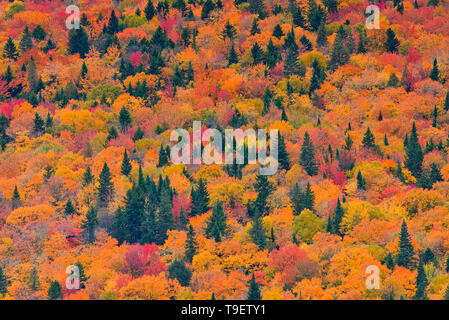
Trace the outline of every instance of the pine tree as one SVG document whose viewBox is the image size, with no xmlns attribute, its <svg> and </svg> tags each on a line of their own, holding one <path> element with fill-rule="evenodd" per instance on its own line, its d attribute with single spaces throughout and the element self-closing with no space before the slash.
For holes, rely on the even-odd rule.
<svg viewBox="0 0 449 320">
<path fill-rule="evenodd" d="M 326 228 L 326 232 L 332 234 L 334 233 L 333 227 L 333 223 L 331 214 L 329 214 L 328 217 Z"/>
<path fill-rule="evenodd" d="M 426 289 L 429 283 L 428 282 L 425 272 L 424 268 L 423 261 L 420 259 L 417 271 L 416 282 L 416 291 L 414 296 L 413 299 L 418 300 L 426 300 L 428 299 Z"/>
<path fill-rule="evenodd" d="M 312 63 L 312 67 L 313 71 L 312 72 L 312 76 L 310 84 L 310 89 L 309 93 L 312 94 L 315 90 L 320 89 L 320 88 L 326 77 L 325 71 L 324 70 L 321 65 L 316 58 Z"/>
<path fill-rule="evenodd" d="M 112 35 L 118 32 L 119 32 L 119 25 L 117 17 L 115 13 L 115 12 L 114 8 L 111 12 L 111 13 L 106 30 L 110 35 Z"/>
<path fill-rule="evenodd" d="M 23 33 L 22 37 L 19 44 L 19 48 L 22 53 L 25 52 L 33 47 L 32 36 L 30 31 L 29 30 L 28 26 L 26 26 Z"/>
<path fill-rule="evenodd" d="M 174 225 L 172 207 L 172 192 L 166 187 L 162 189 L 160 199 L 160 204 L 157 219 L 157 239 L 156 243 L 159 245 L 163 244 L 167 238 L 167 231 L 173 229 Z"/>
<path fill-rule="evenodd" d="M 84 59 L 86 55 L 89 51 L 89 41 L 88 36 L 82 27 L 78 28 L 80 29 L 74 29 L 70 30 L 69 35 L 69 37 L 68 50 L 70 54 L 74 54 L 79 53 L 81 59 Z"/>
<path fill-rule="evenodd" d="M 207 189 L 206 183 L 203 179 L 199 179 L 197 188 L 192 188 L 191 196 L 192 202 L 192 206 L 190 215 L 193 216 L 200 215 L 208 211 L 209 209 L 208 202 L 209 204 L 209 195 Z"/>
<path fill-rule="evenodd" d="M 384 135 L 384 145 L 387 146 L 389 145 L 389 143 L 386 133 Z"/>
<path fill-rule="evenodd" d="M 97 213 L 94 207 L 92 206 L 91 206 L 88 211 L 86 215 L 85 219 L 82 220 L 81 227 L 85 233 L 86 235 L 87 241 L 92 244 L 95 240 L 95 230 L 96 226 L 98 223 L 97 217 Z"/>
<path fill-rule="evenodd" d="M 444 106 L 444 110 L 447 111 L 449 110 L 449 90 L 446 94 L 446 96 Z"/>
<path fill-rule="evenodd" d="M 359 170 L 356 177 L 357 181 L 357 189 L 360 190 L 366 190 L 366 183 L 365 179 L 362 175 L 360 170 Z"/>
<path fill-rule="evenodd" d="M 90 166 L 88 166 L 85 171 L 83 175 L 83 186 L 86 186 L 91 183 L 94 179 L 94 177 L 91 171 L 91 170 Z"/>
<path fill-rule="evenodd" d="M 432 116 L 433 117 L 432 126 L 432 127 L 436 128 L 437 126 L 438 111 L 436 106 L 435 104 Z"/>
<path fill-rule="evenodd" d="M 344 234 L 342 229 L 341 228 L 341 223 L 343 219 L 344 213 L 344 211 L 339 198 L 338 198 L 336 207 L 334 211 L 333 227 L 332 229 L 334 234 L 341 236 L 345 235 Z"/>
<path fill-rule="evenodd" d="M 430 173 L 430 177 L 432 184 L 436 182 L 444 181 L 443 180 L 443 178 L 441 174 L 440 170 L 435 162 L 430 165 L 431 170 Z"/>
<path fill-rule="evenodd" d="M 440 73 L 438 67 L 437 59 L 435 58 L 434 58 L 432 71 L 431 72 L 429 78 L 435 81 L 439 81 L 440 79 Z"/>
<path fill-rule="evenodd" d="M 59 282 L 55 280 L 56 281 L 52 281 L 48 291 L 48 299 L 51 300 L 58 300 L 63 299 L 62 291 L 61 286 Z"/>
<path fill-rule="evenodd" d="M 111 175 L 110 170 L 106 162 L 104 164 L 101 172 L 98 179 L 99 185 L 97 190 L 98 192 L 98 197 L 101 202 L 107 202 L 112 199 L 112 197 L 114 190 L 114 186 L 113 184 Z"/>
<path fill-rule="evenodd" d="M 213 238 L 217 242 L 221 242 L 224 235 L 225 237 L 227 227 L 226 222 L 226 216 L 224 213 L 222 205 L 219 201 L 214 208 L 211 216 L 208 218 L 206 227 L 205 232 L 207 238 Z"/>
<path fill-rule="evenodd" d="M 185 251 L 184 255 L 186 260 L 191 263 L 193 258 L 196 254 L 198 249 L 198 244 L 195 237 L 195 233 L 191 224 L 188 228 L 187 231 L 187 238 L 185 244 Z"/>
<path fill-rule="evenodd" d="M 34 29 L 32 33 L 32 37 L 37 40 L 40 41 L 44 40 L 47 35 L 45 31 L 42 27 L 41 25 L 37 25 Z"/>
<path fill-rule="evenodd" d="M 251 50 L 251 55 L 253 59 L 253 64 L 256 65 L 263 62 L 263 52 L 257 42 L 253 45 L 253 46 Z"/>
<path fill-rule="evenodd" d="M 83 60 L 82 68 L 81 69 L 80 76 L 82 79 L 86 79 L 85 78 L 88 72 L 88 70 L 87 66 Z"/>
<path fill-rule="evenodd" d="M 362 142 L 363 147 L 369 149 L 371 149 L 375 147 L 375 140 L 374 136 L 371 131 L 369 127 L 368 127 L 364 135 Z"/>
<path fill-rule="evenodd" d="M 280 58 L 279 50 L 277 46 L 274 45 L 272 39 L 270 39 L 267 46 L 267 50 L 266 51 L 264 60 L 266 65 L 272 68 L 276 65 Z"/>
<path fill-rule="evenodd" d="M 0 265 L 0 294 L 4 295 L 8 292 L 7 288 L 9 284 L 9 280 L 7 279 L 6 275 L 4 275 L 3 269 Z"/>
<path fill-rule="evenodd" d="M 307 18 L 310 28 L 312 31 L 316 32 L 321 24 L 327 22 L 327 12 L 325 8 L 320 4 L 319 4 L 314 0 L 310 0 L 312 1 L 308 1 L 308 5 Z"/>
<path fill-rule="evenodd" d="M 390 28 L 388 28 L 388 30 L 386 32 L 387 39 L 385 45 L 387 52 L 396 53 L 398 52 L 399 41 L 396 37 L 396 35 L 394 31 Z"/>
<path fill-rule="evenodd" d="M 69 216 L 75 213 L 76 213 L 75 207 L 74 207 L 72 202 L 71 199 L 68 199 L 65 205 L 64 210 L 64 214 L 65 216 Z"/>
<path fill-rule="evenodd" d="M 289 155 L 286 149 L 286 147 L 283 136 L 279 133 L 278 137 L 278 161 L 281 167 L 281 169 L 288 170 L 290 169 L 290 162 Z"/>
<path fill-rule="evenodd" d="M 298 183 L 296 183 L 292 191 L 290 199 L 291 202 L 293 207 L 293 211 L 294 215 L 298 215 L 304 210 L 303 195 Z"/>
<path fill-rule="evenodd" d="M 261 215 L 258 213 L 256 213 L 253 218 L 251 227 L 249 230 L 249 234 L 253 243 L 257 245 L 261 251 L 262 250 L 266 247 L 266 233 L 262 223 Z"/>
<path fill-rule="evenodd" d="M 411 243 L 411 238 L 408 232 L 407 223 L 403 220 L 401 227 L 399 242 L 399 252 L 396 257 L 396 264 L 403 267 L 408 268 L 413 267 L 414 261 L 414 249 Z"/>
<path fill-rule="evenodd" d="M 307 183 L 302 199 L 303 198 L 302 202 L 305 209 L 309 209 L 310 211 L 314 211 L 314 205 L 315 197 L 314 193 L 311 188 L 310 182 Z"/>
<path fill-rule="evenodd" d="M 300 163 L 303 167 L 307 173 L 308 175 L 313 176 L 317 174 L 318 172 L 318 165 L 315 158 L 315 149 L 309 135 L 307 131 L 306 131 L 304 135 L 304 139 L 301 150 L 300 159 Z"/>
<path fill-rule="evenodd" d="M 156 11 L 152 2 L 152 0 L 148 0 L 147 5 L 145 7 L 144 11 L 146 19 L 149 21 L 153 18 L 156 13 Z"/>
<path fill-rule="evenodd" d="M 259 174 L 256 177 L 256 183 L 253 185 L 258 194 L 254 202 L 248 205 L 254 205 L 250 208 L 249 216 L 253 216 L 257 213 L 258 214 L 265 215 L 269 213 L 269 207 L 267 203 L 267 199 L 274 189 L 273 185 L 268 180 L 267 176 Z"/>
<path fill-rule="evenodd" d="M 37 268 L 34 266 L 31 270 L 29 275 L 27 279 L 27 285 L 32 291 L 36 291 L 40 289 L 40 282 Z"/>
<path fill-rule="evenodd" d="M 422 149 L 418 141 L 418 137 L 415 122 L 413 122 L 412 130 L 410 136 L 407 140 L 407 145 L 404 144 L 405 152 L 406 154 L 405 165 L 415 177 L 419 177 L 421 175 L 423 158 L 423 154 Z"/>
<path fill-rule="evenodd" d="M 121 166 L 121 173 L 126 176 L 130 176 L 129 175 L 132 169 L 132 165 L 129 159 L 127 152 L 127 150 L 125 149 L 123 158 Z"/>
<path fill-rule="evenodd" d="M 119 114 L 119 120 L 121 127 L 123 131 L 126 131 L 131 124 L 132 122 L 131 115 L 130 113 L 125 106 L 123 106 L 120 111 Z"/>
<path fill-rule="evenodd" d="M 261 300 L 261 295 L 260 291 L 259 286 L 255 279 L 254 272 L 250 281 L 248 294 L 247 296 L 247 300 Z"/>
<path fill-rule="evenodd" d="M 18 53 L 15 45 L 11 37 L 9 37 L 8 40 L 5 45 L 3 51 L 3 57 L 9 59 L 16 61 L 18 57 Z"/>
</svg>

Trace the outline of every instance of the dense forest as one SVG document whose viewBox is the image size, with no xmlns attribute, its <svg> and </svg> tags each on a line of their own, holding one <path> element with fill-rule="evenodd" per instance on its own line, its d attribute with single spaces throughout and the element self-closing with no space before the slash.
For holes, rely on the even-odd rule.
<svg viewBox="0 0 449 320">
<path fill-rule="evenodd" d="M 392 1 L 338 0 L 91 0 L 58 1 L 17 0 L 0 2 L 0 299 L 250 299 L 395 299 L 449 299 L 449 0 L 396 0 Z M 171 132 L 178 127 L 191 131 L 193 121 L 201 121 L 203 129 L 278 129 L 278 171 L 273 175 L 261 175 L 258 164 L 174 164 L 171 159 Z M 78 267 L 79 289 L 67 286 L 70 265 Z M 366 21 L 374 12 L 365 9 L 374 4 L 379 10 L 379 28 L 372 28 Z M 379 271 L 379 288 L 367 286 L 370 265 Z"/>
</svg>

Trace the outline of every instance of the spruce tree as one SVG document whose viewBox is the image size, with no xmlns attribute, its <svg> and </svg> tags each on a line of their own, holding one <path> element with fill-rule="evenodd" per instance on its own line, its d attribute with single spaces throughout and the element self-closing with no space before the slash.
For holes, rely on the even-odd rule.
<svg viewBox="0 0 449 320">
<path fill-rule="evenodd" d="M 249 288 L 247 298 L 247 300 L 260 300 L 262 299 L 260 291 L 259 286 L 255 279 L 254 272 L 253 274 L 249 284 Z"/>
<path fill-rule="evenodd" d="M 191 196 L 192 202 L 192 206 L 190 215 L 193 216 L 200 215 L 208 211 L 209 209 L 208 202 L 209 204 L 209 196 L 206 185 L 205 180 L 201 179 L 199 179 L 198 184 L 196 188 L 192 188 Z"/>
<path fill-rule="evenodd" d="M 228 63 L 229 65 L 233 64 L 238 63 L 238 56 L 236 51 L 235 50 L 234 44 L 232 44 L 231 47 L 228 59 Z"/>
<path fill-rule="evenodd" d="M 29 30 L 28 26 L 26 26 L 23 33 L 22 37 L 19 44 L 19 48 L 23 54 L 24 51 L 25 52 L 33 47 L 32 36 L 30 31 Z"/>
<path fill-rule="evenodd" d="M 44 121 L 38 113 L 37 112 L 35 113 L 34 122 L 33 131 L 38 134 L 40 134 L 44 132 L 45 130 L 45 123 Z"/>
<path fill-rule="evenodd" d="M 357 179 L 357 190 L 366 190 L 366 183 L 365 179 L 362 175 L 360 169 L 357 174 L 356 181 Z"/>
<path fill-rule="evenodd" d="M 374 136 L 371 131 L 369 127 L 368 127 L 364 135 L 362 142 L 363 147 L 369 149 L 371 149 L 375 147 L 375 140 Z"/>
<path fill-rule="evenodd" d="M 211 216 L 208 218 L 206 227 L 205 232 L 207 238 L 213 238 L 217 242 L 221 242 L 222 238 L 226 235 L 226 227 L 227 229 L 226 220 L 226 216 L 223 210 L 222 204 L 219 201 L 214 208 Z"/>
<path fill-rule="evenodd" d="M 110 35 L 114 35 L 115 33 L 119 32 L 119 24 L 114 8 L 111 12 L 111 13 L 106 30 Z"/>
<path fill-rule="evenodd" d="M 392 256 L 391 252 L 389 252 L 386 257 L 385 262 L 387 268 L 391 270 L 394 270 L 395 265 L 394 260 Z"/>
<path fill-rule="evenodd" d="M 187 261 L 191 263 L 193 258 L 196 254 L 198 249 L 198 244 L 196 240 L 196 236 L 192 226 L 190 224 L 187 230 L 187 237 L 185 245 L 185 251 L 184 255 L 186 260 Z"/>
<path fill-rule="evenodd" d="M 253 21 L 250 32 L 250 35 L 254 36 L 255 34 L 259 34 L 261 32 L 260 29 L 257 19 L 255 19 L 257 18 L 253 19 Z"/>
<path fill-rule="evenodd" d="M 9 59 L 16 61 L 18 57 L 19 54 L 18 53 L 15 45 L 11 37 L 9 37 L 8 40 L 5 45 L 3 51 L 3 57 Z"/>
<path fill-rule="evenodd" d="M 338 29 L 331 53 L 331 56 L 329 64 L 329 69 L 334 70 L 338 68 L 338 66 L 341 66 L 349 62 L 350 55 L 349 51 L 344 42 L 346 35 L 345 30 L 344 32 L 343 26 L 339 26 L 341 27 Z"/>
<path fill-rule="evenodd" d="M 68 199 L 64 207 L 64 214 L 65 216 L 69 216 L 75 213 L 76 213 L 75 207 L 74 206 L 71 200 L 72 199 Z"/>
<path fill-rule="evenodd" d="M 345 235 L 344 234 L 343 230 L 341 228 L 341 223 L 343 219 L 344 213 L 344 211 L 339 198 L 338 198 L 336 207 L 334 211 L 333 227 L 332 229 L 334 234 L 341 236 Z"/>
<path fill-rule="evenodd" d="M 101 171 L 98 179 L 99 185 L 97 189 L 98 193 L 98 197 L 101 202 L 107 202 L 112 199 L 112 197 L 114 190 L 114 186 L 113 184 L 111 175 L 110 170 L 106 162 L 105 162 Z"/>
<path fill-rule="evenodd" d="M 431 72 L 429 78 L 435 81 L 439 81 L 440 79 L 440 73 L 438 67 L 437 59 L 435 58 L 434 58 L 432 71 Z"/>
<path fill-rule="evenodd" d="M 131 124 L 132 122 L 131 115 L 130 113 L 125 106 L 123 106 L 120 111 L 119 114 L 119 120 L 121 127 L 123 131 L 126 131 Z"/>
<path fill-rule="evenodd" d="M 272 39 L 270 39 L 268 43 L 266 51 L 264 60 L 266 65 L 272 68 L 276 65 L 280 58 L 278 47 L 274 45 Z"/>
<path fill-rule="evenodd" d="M 274 28 L 272 35 L 273 36 L 277 38 L 278 39 L 280 39 L 283 35 L 284 37 L 284 33 L 280 25 L 278 23 Z"/>
<path fill-rule="evenodd" d="M 280 165 L 281 169 L 288 170 L 290 169 L 290 162 L 289 155 L 286 149 L 286 147 L 283 136 L 279 133 L 278 137 L 278 161 Z"/>
<path fill-rule="evenodd" d="M 82 27 L 78 28 L 80 29 L 74 29 L 70 30 L 69 35 L 68 51 L 70 54 L 74 54 L 79 53 L 81 59 L 84 59 L 86 55 L 89 51 L 89 41 L 88 36 Z"/>
<path fill-rule="evenodd" d="M 125 149 L 123 158 L 121 166 L 121 173 L 126 176 L 130 176 L 129 175 L 132 169 L 132 165 L 129 159 L 127 152 L 127 150 Z"/>
<path fill-rule="evenodd" d="M 31 270 L 29 275 L 28 276 L 27 281 L 27 285 L 30 290 L 35 291 L 39 290 L 40 288 L 40 282 L 37 268 L 34 266 Z"/>
<path fill-rule="evenodd" d="M 39 41 L 40 41 L 44 40 L 47 35 L 45 31 L 42 27 L 41 25 L 37 25 L 33 30 L 32 35 L 33 38 Z"/>
<path fill-rule="evenodd" d="M 258 246 L 260 250 L 263 250 L 266 246 L 266 233 L 262 223 L 261 215 L 257 212 L 256 213 L 253 218 L 251 228 L 249 229 L 249 233 L 250 237 L 254 244 Z"/>
<path fill-rule="evenodd" d="M 320 4 L 319 4 L 314 0 L 310 0 L 312 1 L 308 1 L 308 4 L 307 19 L 311 30 L 315 32 L 317 31 L 319 27 L 322 23 L 326 23 L 328 18 L 326 9 Z"/>
<path fill-rule="evenodd" d="M 85 217 L 86 218 L 82 220 L 81 227 L 85 233 L 88 243 L 93 243 L 95 240 L 95 230 L 96 226 L 98 223 L 97 217 L 97 213 L 94 207 L 92 206 L 91 206 L 88 211 Z"/>
<path fill-rule="evenodd" d="M 396 257 L 396 264 L 403 267 L 408 268 L 413 267 L 414 263 L 414 254 L 415 254 L 413 246 L 411 243 L 411 239 L 405 220 L 403 220 L 401 227 L 399 242 L 399 252 Z"/>
<path fill-rule="evenodd" d="M 387 52 L 396 53 L 398 52 L 399 41 L 396 37 L 396 35 L 394 31 L 390 28 L 388 28 L 388 30 L 386 32 L 387 39 L 385 45 Z"/>
<path fill-rule="evenodd" d="M 318 172 L 318 166 L 317 162 L 315 158 L 315 149 L 309 135 L 307 131 L 306 131 L 304 135 L 304 140 L 301 148 L 300 159 L 300 163 L 303 168 L 304 168 L 308 175 L 313 176 L 317 174 Z"/>
<path fill-rule="evenodd" d="M 58 300 L 63 299 L 62 290 L 61 286 L 59 282 L 55 280 L 56 281 L 52 281 L 48 291 L 48 299 L 51 300 Z"/>
<path fill-rule="evenodd" d="M 3 269 L 0 265 L 0 294 L 4 295 L 8 292 L 7 288 L 9 284 L 9 280 L 7 279 L 6 275 L 4 275 Z"/>
<path fill-rule="evenodd" d="M 153 18 L 156 13 L 156 11 L 152 2 L 152 0 L 148 0 L 148 1 L 145 7 L 144 11 L 146 19 L 149 21 Z"/>
<path fill-rule="evenodd" d="M 407 168 L 416 178 L 420 176 L 422 171 L 423 154 L 422 149 L 418 141 L 418 137 L 415 122 L 413 122 L 412 130 L 406 144 L 404 147 L 406 155 L 405 164 Z"/>
<path fill-rule="evenodd" d="M 317 35 L 317 39 L 316 41 L 317 47 L 326 47 L 328 43 L 327 38 L 327 36 L 326 27 L 324 23 L 321 23 L 318 29 Z"/>
<path fill-rule="evenodd" d="M 172 194 L 171 189 L 170 191 L 167 186 L 161 190 L 160 203 L 157 219 L 157 239 L 156 244 L 161 245 L 164 243 L 167 238 L 167 231 L 173 229 L 174 225 L 173 215 L 172 208 Z"/>
<path fill-rule="evenodd" d="M 414 296 L 413 299 L 418 300 L 426 300 L 428 299 L 426 289 L 428 285 L 429 284 L 425 273 L 423 261 L 420 259 L 417 271 L 416 282 L 416 291 Z"/>
<path fill-rule="evenodd" d="M 83 186 L 86 186 L 91 183 L 94 179 L 94 177 L 91 171 L 91 170 L 90 166 L 88 166 L 85 171 L 83 175 L 83 182 L 82 180 Z"/>
<path fill-rule="evenodd" d="M 12 208 L 15 209 L 19 207 L 21 202 L 21 198 L 16 184 L 13 191 L 13 195 L 11 200 L 12 202 Z"/>
</svg>

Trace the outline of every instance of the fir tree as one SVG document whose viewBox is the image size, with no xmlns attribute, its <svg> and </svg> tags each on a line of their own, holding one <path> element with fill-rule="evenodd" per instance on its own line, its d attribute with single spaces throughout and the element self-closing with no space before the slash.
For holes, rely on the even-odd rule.
<svg viewBox="0 0 449 320">
<path fill-rule="evenodd" d="M 60 283 L 57 281 L 52 281 L 48 291 L 48 299 L 51 300 L 58 300 L 63 299 L 62 291 Z"/>
<path fill-rule="evenodd" d="M 250 35 L 254 36 L 252 35 L 259 34 L 261 32 L 259 26 L 257 19 L 255 19 L 257 18 L 253 19 L 252 28 L 251 26 Z"/>
<path fill-rule="evenodd" d="M 276 65 L 280 58 L 278 47 L 274 45 L 272 39 L 270 39 L 268 45 L 267 44 L 267 49 L 265 55 L 265 64 L 271 68 L 272 68 Z"/>
<path fill-rule="evenodd" d="M 65 205 L 64 210 L 64 214 L 65 216 L 69 216 L 75 213 L 76 213 L 75 207 L 74 206 L 71 200 L 72 199 L 68 199 Z"/>
<path fill-rule="evenodd" d="M 315 149 L 309 135 L 307 131 L 306 131 L 304 136 L 304 140 L 302 146 L 300 156 L 300 163 L 303 168 L 304 168 L 308 175 L 313 176 L 317 174 L 318 172 L 318 165 L 315 158 Z"/>
<path fill-rule="evenodd" d="M 35 113 L 34 122 L 33 131 L 38 134 L 40 134 L 44 132 L 45 130 L 45 123 L 44 121 L 37 112 Z"/>
<path fill-rule="evenodd" d="M 399 84 L 399 79 L 395 73 L 391 73 L 388 81 L 387 86 L 392 87 L 397 87 Z"/>
<path fill-rule="evenodd" d="M 119 120 L 122 130 L 126 131 L 129 126 L 130 126 L 132 122 L 130 113 L 125 106 L 123 106 L 120 111 L 119 116 Z"/>
<path fill-rule="evenodd" d="M 132 169 L 132 165 L 129 159 L 127 152 L 127 150 L 125 149 L 123 158 L 121 166 L 121 173 L 126 176 L 130 176 L 129 175 Z"/>
<path fill-rule="evenodd" d="M 335 70 L 338 66 L 341 66 L 345 64 L 349 61 L 350 55 L 349 51 L 345 44 L 344 45 L 344 41 L 346 34 L 343 28 L 343 26 L 339 26 L 341 27 L 338 29 L 331 53 L 331 59 L 330 57 L 329 67 L 331 70 Z"/>
<path fill-rule="evenodd" d="M 29 30 L 28 26 L 26 26 L 23 33 L 21 40 L 19 44 L 19 48 L 23 54 L 24 51 L 25 52 L 33 47 L 32 36 L 30 31 Z"/>
<path fill-rule="evenodd" d="M 87 66 L 83 60 L 83 62 L 81 70 L 80 76 L 82 79 L 86 79 L 85 78 L 88 72 Z"/>
<path fill-rule="evenodd" d="M 177 279 L 180 285 L 185 287 L 189 286 L 192 275 L 192 271 L 187 267 L 183 261 L 176 259 L 169 265 L 168 270 L 168 278 L 171 279 Z"/>
<path fill-rule="evenodd" d="M 261 295 L 260 291 L 259 286 L 255 279 L 254 272 L 253 274 L 249 284 L 249 288 L 247 298 L 247 300 L 261 300 Z"/>
<path fill-rule="evenodd" d="M 333 233 L 337 235 L 342 236 L 344 235 L 343 231 L 341 228 L 341 224 L 343 219 L 344 211 L 339 198 L 338 198 L 336 207 L 334 211 L 333 228 L 332 226 Z"/>
<path fill-rule="evenodd" d="M 317 47 L 326 47 L 328 43 L 327 39 L 327 35 L 326 28 L 324 23 L 321 23 L 318 29 L 317 35 L 317 39 L 316 41 Z"/>
<path fill-rule="evenodd" d="M 213 238 L 217 242 L 221 242 L 222 238 L 225 236 L 227 227 L 226 222 L 226 216 L 224 213 L 222 205 L 219 201 L 214 208 L 211 216 L 208 218 L 206 227 L 205 232 L 207 238 Z"/>
<path fill-rule="evenodd" d="M 392 256 L 391 252 L 389 252 L 386 257 L 385 262 L 387 268 L 391 270 L 394 270 L 395 266 L 394 260 Z"/>
<path fill-rule="evenodd" d="M 435 104 L 432 116 L 433 120 L 432 121 L 432 127 L 436 128 L 437 126 L 438 111 L 436 106 Z"/>
<path fill-rule="evenodd" d="M 112 199 L 112 197 L 114 190 L 114 186 L 113 184 L 111 175 L 110 170 L 106 162 L 105 162 L 101 171 L 98 179 L 99 185 L 97 189 L 98 193 L 98 197 L 101 202 L 107 202 Z"/>
<path fill-rule="evenodd" d="M 18 53 L 15 45 L 11 37 L 9 37 L 8 40 L 5 45 L 3 51 L 3 57 L 9 59 L 16 61 L 18 57 Z"/>
<path fill-rule="evenodd" d="M 260 214 L 256 212 L 256 213 L 253 218 L 251 227 L 249 230 L 249 234 L 253 243 L 257 245 L 261 251 L 262 250 L 266 247 L 266 233 L 262 223 L 261 215 Z"/>
<path fill-rule="evenodd" d="M 274 28 L 272 35 L 273 36 L 277 38 L 278 39 L 280 39 L 283 35 L 284 37 L 284 32 L 283 32 L 281 27 L 278 23 Z"/>
<path fill-rule="evenodd" d="M 149 21 L 153 18 L 156 13 L 156 11 L 152 2 L 152 0 L 148 0 L 148 1 L 145 7 L 144 11 L 146 19 Z"/>
<path fill-rule="evenodd" d="M 435 81 L 439 81 L 440 77 L 440 73 L 438 67 L 437 59 L 435 58 L 433 62 L 433 67 L 429 77 L 433 80 Z"/>
<path fill-rule="evenodd" d="M 137 141 L 143 138 L 144 138 L 145 133 L 144 132 L 139 125 L 138 127 L 134 134 L 133 135 L 133 141 Z"/>
<path fill-rule="evenodd" d="M 111 13 L 106 30 L 110 35 L 114 35 L 116 33 L 120 31 L 119 24 L 117 17 L 115 13 L 115 10 L 112 10 Z"/>
<path fill-rule="evenodd" d="M 85 171 L 83 175 L 83 186 L 86 186 L 91 183 L 94 179 L 94 177 L 91 171 L 91 170 L 90 166 L 88 166 Z"/>
<path fill-rule="evenodd" d="M 413 123 L 412 130 L 406 144 L 404 143 L 405 152 L 406 154 L 405 165 L 415 177 L 419 177 L 421 175 L 423 158 L 423 154 L 422 149 L 418 141 L 418 137 L 416 127 L 414 121 Z"/>
<path fill-rule="evenodd" d="M 209 209 L 208 202 L 209 204 L 209 195 L 207 189 L 206 183 L 203 179 L 199 179 L 197 188 L 192 188 L 191 196 L 192 202 L 192 207 L 190 215 L 193 216 L 200 215 L 208 211 Z"/>
<path fill-rule="evenodd" d="M 39 41 L 40 41 L 44 40 L 47 35 L 45 31 L 42 27 L 41 25 L 37 25 L 33 30 L 32 35 L 33 38 Z"/>
<path fill-rule="evenodd" d="M 77 261 L 75 264 L 76 267 L 77 265 L 79 272 L 79 274 L 80 288 L 83 289 L 85 288 L 85 282 L 90 278 L 86 276 L 85 272 L 84 267 L 81 262 Z"/>
<path fill-rule="evenodd" d="M 78 28 L 80 29 L 74 29 L 70 30 L 69 35 L 69 37 L 68 50 L 70 54 L 74 54 L 79 53 L 81 59 L 84 59 L 86 55 L 89 51 L 89 42 L 88 37 L 86 33 L 82 27 Z"/>
<path fill-rule="evenodd" d="M 278 161 L 281 167 L 281 169 L 288 170 L 290 169 L 290 162 L 289 155 L 286 149 L 286 147 L 283 136 L 279 133 L 278 148 Z"/>
<path fill-rule="evenodd" d="M 387 146 L 389 145 L 389 143 L 386 133 L 384 135 L 384 145 Z"/>
<path fill-rule="evenodd" d="M 213 0 L 206 0 L 203 5 L 201 13 L 201 19 L 205 20 L 206 19 L 209 17 L 210 12 L 214 10 L 215 8 L 215 4 L 211 1 Z"/>
<path fill-rule="evenodd" d="M 446 96 L 444 106 L 444 110 L 447 111 L 449 110 L 449 90 L 446 94 Z"/>
<path fill-rule="evenodd" d="M 21 202 L 21 198 L 16 184 L 13 191 L 13 195 L 11 200 L 12 202 L 12 208 L 15 209 L 19 207 Z"/>
<path fill-rule="evenodd" d="M 0 294 L 4 295 L 8 292 L 7 288 L 9 284 L 9 280 L 7 279 L 6 275 L 4 275 L 3 269 L 0 265 Z"/>
<path fill-rule="evenodd" d="M 253 45 L 253 46 L 251 50 L 251 55 L 253 59 L 253 64 L 256 65 L 263 62 L 263 52 L 257 42 Z"/>
<path fill-rule="evenodd" d="M 435 162 L 430 165 L 431 170 L 430 173 L 430 178 L 432 182 L 432 184 L 436 182 L 444 181 L 443 180 L 443 178 L 441 174 L 440 170 Z"/>
<path fill-rule="evenodd" d="M 81 223 L 81 227 L 85 233 L 88 243 L 93 243 L 95 240 L 95 230 L 96 226 L 98 223 L 97 217 L 97 213 L 94 207 L 92 206 L 91 206 L 88 211 L 85 217 L 85 219 L 83 219 Z"/>
<path fill-rule="evenodd" d="M 371 131 L 369 127 L 368 127 L 364 135 L 362 142 L 363 147 L 369 149 L 371 149 L 375 147 L 375 140 L 374 136 Z"/>
<path fill-rule="evenodd" d="M 385 45 L 387 52 L 396 53 L 398 52 L 399 41 L 396 37 L 396 35 L 394 31 L 390 28 L 388 28 L 388 30 L 386 32 L 387 39 Z"/>
<path fill-rule="evenodd" d="M 301 35 L 300 42 L 305 50 L 307 51 L 311 51 L 313 48 L 312 42 L 304 35 L 302 37 Z"/>
<path fill-rule="evenodd" d="M 184 255 L 186 260 L 191 263 L 193 258 L 196 254 L 198 249 L 198 244 L 196 240 L 196 236 L 192 226 L 193 225 L 189 225 L 187 231 L 187 238 L 185 244 L 185 251 Z"/>
<path fill-rule="evenodd" d="M 429 283 L 428 282 L 425 272 L 424 268 L 423 261 L 420 259 L 417 271 L 416 282 L 416 291 L 414 296 L 413 299 L 418 300 L 426 300 L 428 299 L 426 289 Z"/>
<path fill-rule="evenodd" d="M 229 65 L 233 64 L 238 63 L 238 56 L 236 51 L 235 50 L 234 44 L 232 44 L 231 47 L 228 59 L 228 63 Z"/>
<path fill-rule="evenodd" d="M 411 239 L 405 220 L 403 220 L 401 227 L 399 242 L 399 252 L 396 258 L 396 264 L 403 267 L 408 268 L 413 267 L 414 263 L 414 249 L 411 243 Z"/>
<path fill-rule="evenodd" d="M 35 265 L 31 270 L 29 275 L 27 279 L 27 285 L 30 290 L 35 291 L 39 290 L 40 288 L 40 283 L 38 271 Z"/>
<path fill-rule="evenodd" d="M 311 30 L 315 32 L 316 32 L 321 24 L 327 22 L 327 12 L 325 8 L 320 4 L 316 4 L 318 3 L 314 0 L 312 0 L 308 2 L 308 4 L 307 19 Z"/>
<path fill-rule="evenodd" d="M 172 207 L 172 197 L 171 190 L 168 190 L 166 186 L 161 192 L 160 201 L 160 205 L 157 218 L 157 239 L 156 243 L 159 245 L 163 244 L 167 238 L 167 231 L 173 229 L 174 225 Z"/>
<path fill-rule="evenodd" d="M 356 177 L 357 181 L 357 189 L 360 190 L 366 190 L 366 183 L 365 179 L 362 175 L 360 170 L 359 170 Z"/>
</svg>

